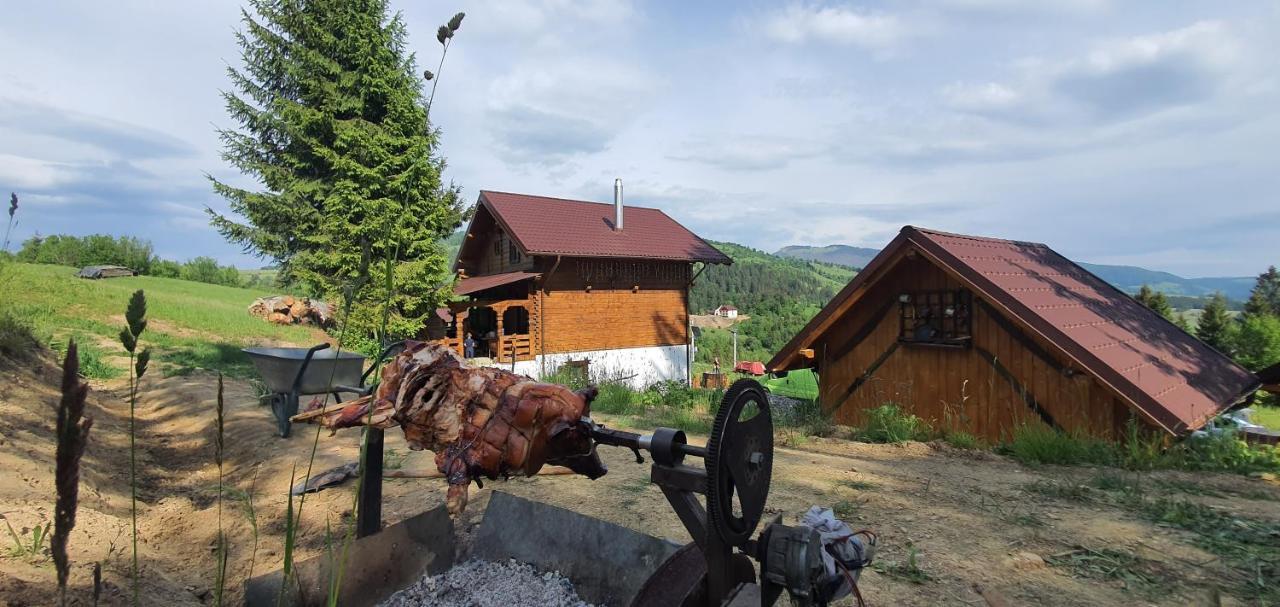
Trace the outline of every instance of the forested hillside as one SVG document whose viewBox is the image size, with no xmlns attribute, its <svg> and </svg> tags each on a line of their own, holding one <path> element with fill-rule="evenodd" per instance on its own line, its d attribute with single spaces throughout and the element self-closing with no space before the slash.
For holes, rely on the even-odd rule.
<svg viewBox="0 0 1280 607">
<path fill-rule="evenodd" d="M 879 249 L 836 244 L 822 247 L 795 245 L 784 247 L 774 254 L 781 257 L 812 260 L 860 268 L 864 267 L 879 253 Z"/>
<path fill-rule="evenodd" d="M 803 327 L 854 275 L 852 268 L 820 262 L 784 258 L 732 243 L 712 242 L 715 246 L 734 260 L 733 266 L 709 266 L 697 280 L 690 294 L 691 312 L 704 314 L 722 304 L 734 305 L 751 318 L 739 325 L 739 359 L 766 360 Z M 728 331 L 706 330 L 699 345 L 699 360 L 707 360 L 718 355 L 728 365 L 731 356 Z"/>
</svg>

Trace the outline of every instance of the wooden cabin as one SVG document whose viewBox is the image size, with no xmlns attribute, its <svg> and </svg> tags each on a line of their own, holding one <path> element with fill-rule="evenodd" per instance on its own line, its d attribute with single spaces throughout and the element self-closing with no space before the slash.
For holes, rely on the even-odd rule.
<svg viewBox="0 0 1280 607">
<path fill-rule="evenodd" d="M 445 341 L 463 353 L 467 334 L 476 342 L 475 355 L 532 377 L 544 377 L 567 365 L 595 380 L 619 380 L 639 389 L 663 380 L 689 381 L 693 357 L 687 295 L 693 280 L 708 264 L 731 264 L 731 259 L 658 209 L 622 205 L 621 186 L 615 185 L 615 205 L 482 190 L 453 267 L 460 277 L 454 292 L 465 299 L 451 305 Z"/>
<path fill-rule="evenodd" d="M 1131 419 L 1176 436 L 1193 431 L 1221 412 L 1244 401 L 1261 383 L 1256 376 L 1130 297 L 1042 244 L 957 235 L 908 226 L 767 364 L 773 372 L 812 367 L 819 373 L 820 403 L 840 424 L 861 425 L 868 409 L 893 402 L 932 423 L 935 428 L 968 432 L 992 442 L 1006 441 L 1020 424 L 1035 424 L 1102 437 L 1119 437 Z"/>
</svg>

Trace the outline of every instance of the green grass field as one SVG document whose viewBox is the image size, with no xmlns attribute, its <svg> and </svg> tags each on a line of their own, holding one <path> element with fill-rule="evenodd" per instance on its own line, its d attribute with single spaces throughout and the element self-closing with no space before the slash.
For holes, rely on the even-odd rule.
<svg viewBox="0 0 1280 607">
<path fill-rule="evenodd" d="M 267 342 L 303 345 L 318 343 L 325 336 L 319 331 L 310 327 L 272 325 L 247 313 L 248 304 L 269 291 L 220 286 L 175 279 L 140 276 L 95 280 L 77 279 L 75 267 L 13 263 L 0 267 L 0 309 L 30 324 L 39 340 L 59 348 L 70 336 L 104 353 L 109 364 L 123 370 L 126 363 L 110 355 L 121 350 L 116 337 L 124 324 L 123 315 L 130 294 L 141 288 L 147 296 L 149 325 L 142 339 L 143 346 L 152 346 L 166 373 L 180 373 L 195 368 L 219 370 L 231 376 L 250 377 L 255 375 L 246 357 L 239 351 L 243 347 Z"/>
<path fill-rule="evenodd" d="M 1251 421 L 1270 429 L 1280 431 L 1280 406 L 1256 406 Z"/>
</svg>

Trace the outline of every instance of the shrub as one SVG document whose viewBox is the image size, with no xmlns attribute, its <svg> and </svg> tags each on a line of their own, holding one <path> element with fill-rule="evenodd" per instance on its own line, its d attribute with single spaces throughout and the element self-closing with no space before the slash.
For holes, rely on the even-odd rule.
<svg viewBox="0 0 1280 607">
<path fill-rule="evenodd" d="M 1045 464 L 1068 465 L 1091 464 L 1109 465 L 1116 463 L 1117 457 L 1113 446 L 1104 441 L 1076 433 L 1068 434 L 1040 424 L 1021 426 L 1015 429 L 1013 439 L 1007 446 L 1007 451 L 1020 462 L 1030 464 Z"/>
<path fill-rule="evenodd" d="M 1265 445 L 1251 446 L 1230 431 L 1204 437 L 1191 437 L 1167 451 L 1164 455 L 1166 466 L 1190 470 L 1234 472 L 1246 474 L 1256 472 L 1280 472 L 1280 448 Z"/>
<path fill-rule="evenodd" d="M 169 260 L 156 260 L 152 263 L 150 275 L 165 278 L 180 278 L 182 271 L 182 265 L 175 261 Z"/>
<path fill-rule="evenodd" d="M 35 263 L 67 265 L 77 267 L 100 264 L 125 266 L 144 274 L 149 273 L 153 258 L 151 242 L 127 236 L 117 237 L 99 234 L 80 237 L 67 235 L 37 236 L 26 241 L 17 255 L 19 261 Z"/>
<path fill-rule="evenodd" d="M 899 443 L 911 440 L 926 440 L 931 430 L 928 423 L 913 414 L 906 413 L 897 404 L 887 403 L 866 412 L 867 422 L 865 427 L 859 431 L 857 437 L 861 440 L 877 443 Z"/>
</svg>

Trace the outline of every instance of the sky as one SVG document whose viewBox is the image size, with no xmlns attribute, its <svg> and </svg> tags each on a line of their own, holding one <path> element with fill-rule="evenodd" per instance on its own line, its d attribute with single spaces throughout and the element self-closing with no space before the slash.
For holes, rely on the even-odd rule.
<svg viewBox="0 0 1280 607">
<path fill-rule="evenodd" d="M 705 238 L 736 242 L 769 251 L 794 244 L 882 246 L 905 224 L 956 232 L 1043 242 L 1074 260 L 1143 266 L 1190 276 L 1257 274 L 1280 257 L 1280 3 L 1263 1 L 963 0 L 852 2 L 630 2 L 626 0 L 392 1 L 403 15 L 420 68 L 435 70 L 441 54 L 434 30 L 457 10 L 468 13 L 443 66 L 432 119 L 441 129 L 447 176 L 473 201 L 481 188 L 610 202 L 614 177 L 624 179 L 627 204 L 660 208 Z M 222 240 L 209 225 L 204 208 L 227 211 L 205 176 L 253 186 L 221 159 L 217 128 L 233 127 L 220 98 L 229 65 L 239 65 L 240 2 L 203 0 L 177 2 L 52 0 L 44 3 L 5 0 L 0 47 L 0 189 L 20 196 L 14 242 L 39 234 L 128 234 L 151 240 L 160 256 L 181 260 L 205 254 L 244 268 L 267 263 Z"/>
</svg>

